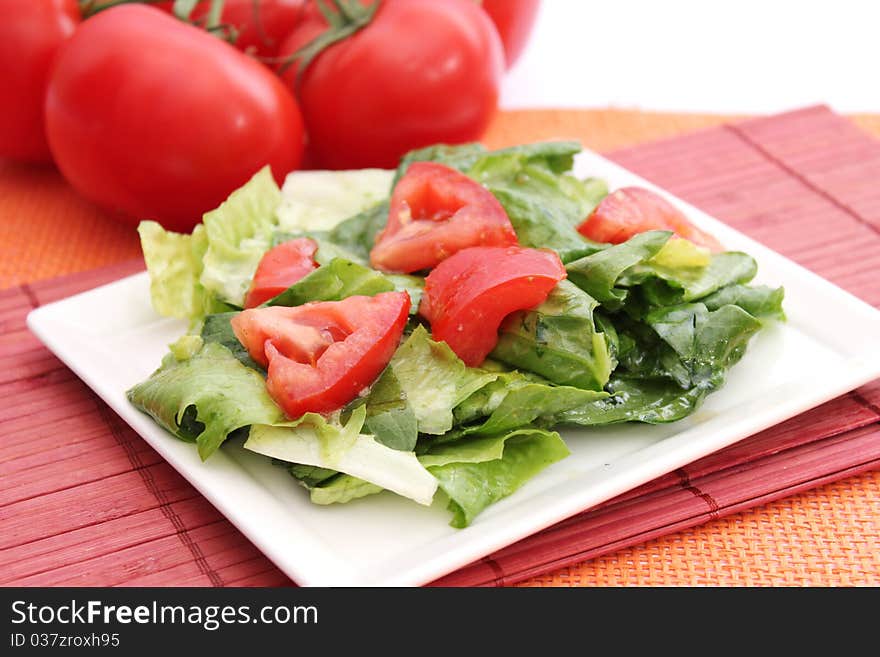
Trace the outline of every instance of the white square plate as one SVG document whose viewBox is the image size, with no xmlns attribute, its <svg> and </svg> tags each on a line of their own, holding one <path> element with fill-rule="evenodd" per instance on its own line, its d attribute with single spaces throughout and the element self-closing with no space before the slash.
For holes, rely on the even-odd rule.
<svg viewBox="0 0 880 657">
<path fill-rule="evenodd" d="M 745 251 L 758 259 L 758 282 L 785 286 L 788 322 L 764 329 L 751 343 L 744 359 L 731 370 L 726 387 L 709 397 L 699 411 L 681 422 L 661 426 L 631 425 L 562 431 L 573 455 L 542 472 L 514 494 L 489 508 L 469 527 L 459 531 L 448 526 L 449 515 L 438 502 L 428 509 L 387 492 L 339 506 L 317 507 L 285 471 L 270 464 L 269 460 L 232 445 L 202 464 L 193 446 L 175 439 L 127 402 L 124 391 L 154 371 L 171 342 L 186 330 L 182 322 L 158 317 L 151 308 L 145 272 L 34 310 L 28 317 L 28 326 L 109 405 L 279 567 L 300 585 L 417 585 L 426 583 L 552 524 L 806 410 L 880 376 L 880 312 L 828 282 L 716 220 L 667 194 L 697 225 L 715 235 L 728 249 Z M 604 177 L 612 189 L 626 185 L 655 186 L 593 153 L 585 152 L 576 161 L 576 173 Z"/>
</svg>

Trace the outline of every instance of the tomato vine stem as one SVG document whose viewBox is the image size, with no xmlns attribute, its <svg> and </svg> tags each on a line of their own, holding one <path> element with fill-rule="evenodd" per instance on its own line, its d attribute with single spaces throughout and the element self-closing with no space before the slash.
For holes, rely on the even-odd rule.
<svg viewBox="0 0 880 657">
<path fill-rule="evenodd" d="M 141 4 L 157 4 L 163 0 L 79 0 L 79 7 L 83 19 L 88 18 L 102 11 L 119 5 L 136 3 Z"/>
<path fill-rule="evenodd" d="M 230 43 L 234 44 L 238 37 L 238 33 L 234 26 L 221 22 L 224 0 L 210 0 L 209 10 L 203 19 L 192 20 L 191 16 L 200 0 L 175 0 L 172 6 L 172 13 L 175 18 L 202 28 L 209 33 Z M 79 4 L 81 15 L 85 19 L 105 10 L 124 4 L 158 4 L 163 0 L 79 0 Z"/>
<path fill-rule="evenodd" d="M 292 64 L 298 63 L 296 79 L 296 87 L 298 91 L 304 73 L 313 60 L 328 47 L 349 37 L 370 24 L 380 4 L 380 0 L 376 0 L 368 4 L 363 4 L 357 0 L 331 0 L 332 7 L 328 5 L 327 0 L 315 0 L 316 4 L 329 25 L 328 29 L 285 59 L 279 69 L 279 74 L 283 74 Z"/>
</svg>

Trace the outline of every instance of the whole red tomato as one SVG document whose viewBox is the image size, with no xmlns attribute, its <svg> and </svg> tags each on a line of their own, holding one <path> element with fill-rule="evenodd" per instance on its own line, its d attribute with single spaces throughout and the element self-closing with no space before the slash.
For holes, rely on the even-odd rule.
<svg viewBox="0 0 880 657">
<path fill-rule="evenodd" d="M 283 41 L 291 32 L 299 21 L 305 5 L 305 0 L 224 0 L 221 16 L 221 23 L 235 28 L 237 35 L 234 45 L 240 50 L 262 57 L 274 57 Z M 195 8 L 190 17 L 194 22 L 205 18 L 210 10 L 211 4 L 210 0 L 202 0 Z M 174 1 L 159 3 L 157 6 L 168 12 L 172 12 Z"/>
<path fill-rule="evenodd" d="M 527 44 L 530 35 L 539 9 L 540 0 L 482 0 L 482 5 L 496 26 L 504 46 L 507 66 L 509 69 L 516 62 Z"/>
<path fill-rule="evenodd" d="M 3 78 L 2 92 L 0 92 L 0 156 L 27 161 L 50 161 L 51 157 L 43 128 L 43 108 L 49 69 L 58 47 L 72 34 L 81 17 L 75 0 L 0 0 L 0 68 Z"/>
<path fill-rule="evenodd" d="M 325 49 L 312 60 L 297 84 L 298 66 L 290 66 L 283 76 L 297 92 L 309 136 L 309 148 L 316 165 L 330 168 L 393 167 L 406 151 L 434 143 L 460 143 L 480 138 L 495 110 L 503 68 L 503 51 L 497 32 L 483 10 L 472 0 L 383 0 L 369 25 Z M 310 18 L 302 22 L 280 48 L 279 57 L 289 57 L 328 27 L 324 17 L 309 11 Z"/>
<path fill-rule="evenodd" d="M 269 164 L 277 180 L 299 165 L 303 148 L 303 128 L 296 101 L 268 69 L 212 35 L 145 5 L 123 5 L 101 12 L 84 22 L 59 53 L 49 81 L 46 104 L 46 130 L 53 157 L 66 178 L 81 194 L 106 207 L 116 209 L 136 219 L 154 218 L 170 229 L 188 230 L 264 165 Z"/>
</svg>

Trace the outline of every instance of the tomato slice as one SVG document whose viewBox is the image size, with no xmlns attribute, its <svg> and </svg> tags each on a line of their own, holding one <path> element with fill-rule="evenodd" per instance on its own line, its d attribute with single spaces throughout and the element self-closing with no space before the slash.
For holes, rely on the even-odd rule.
<svg viewBox="0 0 880 657">
<path fill-rule="evenodd" d="M 410 297 L 406 292 L 385 292 L 372 297 L 354 296 L 336 302 L 315 302 L 296 307 L 272 307 L 244 310 L 232 320 L 233 331 L 255 361 L 267 368 L 267 390 L 273 399 L 291 419 L 308 412 L 327 413 L 342 408 L 375 380 L 389 362 L 400 341 L 409 313 Z"/>
<path fill-rule="evenodd" d="M 273 298 L 304 277 L 318 266 L 314 259 L 314 255 L 318 247 L 314 240 L 307 238 L 299 238 L 282 243 L 265 253 L 259 263 L 253 280 L 245 301 L 245 308 L 253 308 Z"/>
<path fill-rule="evenodd" d="M 497 344 L 499 327 L 504 318 L 514 311 L 531 308 L 543 302 L 556 284 L 566 277 L 566 271 L 558 255 L 550 250 L 515 247 L 475 247 L 462 250 L 442 262 L 426 278 L 424 294 L 419 310 L 421 315 L 430 322 L 433 338 L 444 341 L 469 366 L 479 365 Z"/>
<path fill-rule="evenodd" d="M 434 162 L 417 162 L 412 164 L 393 190 L 386 228 L 378 235 L 370 257 L 371 263 L 376 269 L 409 273 L 431 268 L 458 251 L 474 246 L 504 246 L 517 244 L 517 237 L 506 213 L 496 198 L 483 186 L 452 168 Z"/>
<path fill-rule="evenodd" d="M 598 242 L 618 244 L 626 241 L 636 234 L 652 230 L 671 230 L 681 237 L 714 251 L 722 251 L 723 247 L 715 238 L 692 225 L 682 212 L 659 195 L 647 189 L 638 187 L 623 187 L 605 197 L 602 201 L 578 228 L 579 232 L 586 237 Z"/>
</svg>

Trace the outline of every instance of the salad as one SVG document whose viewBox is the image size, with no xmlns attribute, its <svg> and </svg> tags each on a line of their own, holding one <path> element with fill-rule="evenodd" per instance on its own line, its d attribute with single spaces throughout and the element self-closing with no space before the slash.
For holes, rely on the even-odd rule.
<svg viewBox="0 0 880 657">
<path fill-rule="evenodd" d="M 172 233 L 147 220 L 139 228 L 155 308 L 160 314 L 189 320 L 189 331 L 172 345 L 157 371 L 127 392 L 130 402 L 180 439 L 194 443 L 203 461 L 230 439 L 286 468 L 316 504 L 343 503 L 387 490 L 427 506 L 444 497 L 455 527 L 466 527 L 479 513 L 570 453 L 557 428 L 630 422 L 665 423 L 683 419 L 724 384 L 727 371 L 743 356 L 749 341 L 768 321 L 783 320 L 783 289 L 749 285 L 758 268 L 749 254 L 727 251 L 654 191 L 632 187 L 612 191 L 598 178 L 579 179 L 570 173 L 578 143 L 545 142 L 492 151 L 477 144 L 431 147 L 408 153 L 397 170 L 315 171 L 291 173 L 281 190 L 265 168 L 187 234 Z"/>
</svg>

